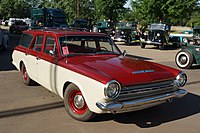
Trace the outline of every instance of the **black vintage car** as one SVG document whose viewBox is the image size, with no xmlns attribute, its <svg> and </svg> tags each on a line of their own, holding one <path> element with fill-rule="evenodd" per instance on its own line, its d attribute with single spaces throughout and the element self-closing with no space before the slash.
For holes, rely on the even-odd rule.
<svg viewBox="0 0 200 133">
<path fill-rule="evenodd" d="M 137 34 L 136 27 L 137 25 L 134 23 L 130 21 L 126 22 L 118 22 L 110 35 L 113 40 L 117 42 L 124 42 L 128 45 L 130 45 L 133 41 L 135 42 L 139 42 L 139 35 Z"/>
<path fill-rule="evenodd" d="M 96 26 L 93 27 L 93 31 L 96 32 L 110 34 L 111 28 L 110 22 L 105 20 L 101 20 L 96 23 Z"/>
<path fill-rule="evenodd" d="M 170 26 L 167 24 L 158 23 L 154 23 L 150 25 L 149 30 L 147 34 L 142 36 L 140 39 L 141 43 L 140 41 L 141 48 L 145 48 L 146 45 L 151 45 L 158 46 L 158 48 L 162 50 L 163 48 L 164 50 L 165 45 L 168 45 L 169 36 Z"/>
<path fill-rule="evenodd" d="M 93 20 L 87 19 L 75 19 L 71 25 L 68 27 L 75 28 L 80 28 L 81 30 L 81 28 L 86 30 L 87 31 L 91 31 L 92 29 L 92 23 L 91 25 L 92 21 Z"/>
</svg>

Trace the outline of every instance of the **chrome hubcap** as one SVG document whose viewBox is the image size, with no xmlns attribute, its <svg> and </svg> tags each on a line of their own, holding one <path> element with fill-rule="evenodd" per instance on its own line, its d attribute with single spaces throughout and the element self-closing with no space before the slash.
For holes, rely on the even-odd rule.
<svg viewBox="0 0 200 133">
<path fill-rule="evenodd" d="M 80 109 L 84 107 L 84 100 L 82 95 L 76 95 L 74 98 L 74 104 L 76 108 Z"/>
<path fill-rule="evenodd" d="M 185 64 L 187 61 L 187 57 L 185 56 L 181 56 L 180 60 L 181 64 Z"/>
</svg>

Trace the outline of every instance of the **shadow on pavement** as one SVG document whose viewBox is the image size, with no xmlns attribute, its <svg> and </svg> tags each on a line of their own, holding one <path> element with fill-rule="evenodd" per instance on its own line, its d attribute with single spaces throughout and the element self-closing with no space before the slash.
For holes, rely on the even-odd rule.
<svg viewBox="0 0 200 133">
<path fill-rule="evenodd" d="M 11 110 L 3 111 L 0 112 L 0 118 L 9 117 L 18 115 L 22 115 L 25 114 L 38 112 L 52 109 L 57 108 L 64 107 L 63 102 L 55 102 L 57 103 L 53 103 L 41 105 L 30 107 L 15 109 Z"/>
<path fill-rule="evenodd" d="M 12 63 L 12 54 L 14 47 L 18 45 L 20 40 L 20 36 L 22 35 L 18 34 L 9 34 L 8 32 L 9 40 L 8 45 L 8 49 L 6 50 L 0 50 L 0 71 L 5 71 L 14 70 L 16 69 L 14 65 Z"/>
<path fill-rule="evenodd" d="M 194 115 L 200 113 L 200 96 L 190 93 L 189 92 L 186 96 L 180 99 L 175 100 L 171 103 L 168 103 L 164 104 L 144 110 L 126 113 L 118 114 L 114 115 L 110 114 L 106 114 L 100 115 L 92 122 L 95 122 L 104 121 L 113 120 L 120 123 L 127 124 L 135 124 L 140 127 L 143 128 L 148 128 L 157 126 L 167 122 L 173 121 Z"/>
</svg>

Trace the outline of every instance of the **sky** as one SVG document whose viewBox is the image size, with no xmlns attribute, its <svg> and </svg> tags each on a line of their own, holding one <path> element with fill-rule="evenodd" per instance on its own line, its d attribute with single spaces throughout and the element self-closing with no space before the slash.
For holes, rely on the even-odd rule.
<svg viewBox="0 0 200 133">
<path fill-rule="evenodd" d="M 126 4 L 125 3 L 124 7 L 129 8 L 127 7 L 131 8 L 131 0 L 128 0 Z"/>
</svg>

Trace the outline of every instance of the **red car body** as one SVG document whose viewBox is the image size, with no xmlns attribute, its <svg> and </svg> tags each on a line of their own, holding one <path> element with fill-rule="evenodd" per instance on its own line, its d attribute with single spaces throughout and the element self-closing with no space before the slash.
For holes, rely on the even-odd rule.
<svg viewBox="0 0 200 133">
<path fill-rule="evenodd" d="M 33 80 L 44 86 L 46 88 L 64 98 L 65 107 L 69 115 L 78 120 L 85 121 L 90 119 L 97 113 L 113 113 L 128 112 L 146 108 L 157 105 L 164 102 L 169 101 L 174 98 L 178 98 L 183 96 L 188 92 L 182 89 L 188 79 L 185 74 L 179 70 L 163 65 L 125 56 L 106 34 L 99 33 L 83 32 L 67 30 L 50 30 L 30 30 L 23 33 L 20 45 L 16 47 L 13 53 L 13 64 L 23 73 L 23 80 L 25 84 L 29 85 L 30 81 Z M 41 42 L 37 40 L 42 36 Z"/>
</svg>

